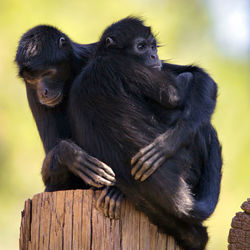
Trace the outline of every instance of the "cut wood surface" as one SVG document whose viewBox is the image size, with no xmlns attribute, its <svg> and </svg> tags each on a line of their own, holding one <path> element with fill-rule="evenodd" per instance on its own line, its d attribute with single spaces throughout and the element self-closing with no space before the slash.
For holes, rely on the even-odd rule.
<svg viewBox="0 0 250 250">
<path fill-rule="evenodd" d="M 228 240 L 229 244 L 228 249 L 231 250 L 250 250 L 250 199 L 249 197 L 247 201 L 243 203 L 241 207 L 244 212 L 238 212 L 232 220 L 231 227 L 229 234 Z"/>
<path fill-rule="evenodd" d="M 150 223 L 147 217 L 142 213 L 137 211 L 129 201 L 123 200 L 121 211 L 121 218 L 118 220 L 112 220 L 103 216 L 104 215 L 95 208 L 96 201 L 100 193 L 99 191 L 85 190 L 71 190 L 67 191 L 61 191 L 49 193 L 43 193 L 35 195 L 32 200 L 26 200 L 22 215 L 20 233 L 20 250 L 102 250 L 180 250 L 173 238 L 162 233 L 159 233 L 156 226 Z"/>
</svg>

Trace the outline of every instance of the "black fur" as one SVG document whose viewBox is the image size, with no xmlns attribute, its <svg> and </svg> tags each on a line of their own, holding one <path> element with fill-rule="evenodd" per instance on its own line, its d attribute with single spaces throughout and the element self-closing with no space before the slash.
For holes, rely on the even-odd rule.
<svg viewBox="0 0 250 250">
<path fill-rule="evenodd" d="M 177 134 L 175 138 L 178 139 L 185 138 L 184 134 L 188 131 L 192 131 L 192 133 L 197 133 L 197 131 L 203 135 L 203 140 L 206 140 L 207 151 L 210 157 L 204 160 L 204 167 L 202 167 L 202 174 L 199 183 L 198 193 L 195 195 L 196 201 L 194 205 L 193 212 L 196 218 L 200 219 L 202 221 L 211 216 L 217 204 L 220 192 L 221 174 L 222 161 L 221 152 L 221 147 L 217 137 L 217 133 L 210 123 L 211 116 L 215 108 L 217 95 L 217 85 L 209 75 L 202 69 L 196 66 L 184 66 L 165 63 L 164 62 L 162 71 L 171 71 L 173 74 L 178 75 L 184 72 L 190 72 L 193 74 L 194 78 L 189 90 L 185 98 L 184 108 L 180 115 L 180 120 L 182 121 L 182 125 L 179 130 L 176 130 Z M 175 114 L 169 115 L 172 116 L 176 119 Z"/>
<path fill-rule="evenodd" d="M 151 75 L 147 73 L 150 69 L 138 64 L 135 59 L 124 52 L 128 41 L 132 41 L 134 35 L 143 37 L 148 31 L 139 19 L 133 18 L 128 18 L 110 26 L 104 33 L 100 41 L 95 55 L 76 80 L 71 88 L 69 111 L 72 124 L 73 140 L 90 154 L 111 166 L 115 173 L 117 181 L 116 185 L 135 205 L 139 209 L 148 215 L 150 219 L 167 233 L 174 235 L 180 245 L 187 249 L 204 249 L 208 238 L 206 230 L 200 223 L 212 213 L 217 202 L 220 188 L 221 170 L 221 162 L 220 147 L 215 130 L 211 126 L 210 121 L 216 102 L 217 87 L 213 80 L 202 70 L 196 67 L 164 64 L 162 72 L 151 71 Z M 174 148 L 172 155 L 153 175 L 143 182 L 136 181 L 132 178 L 130 164 L 131 157 L 158 137 L 167 133 L 168 140 L 163 136 L 162 141 L 166 147 Z M 159 90 L 155 80 L 165 83 L 165 77 L 169 74 L 177 74 L 188 71 L 193 73 L 194 79 L 187 89 L 186 98 L 180 106 L 174 109 L 166 109 L 163 103 L 156 102 L 155 96 Z M 118 42 L 118 46 L 109 50 L 105 46 L 105 39 L 107 34 L 111 37 L 115 37 Z"/>
<path fill-rule="evenodd" d="M 62 189 L 77 188 L 87 188 L 88 186 L 80 179 L 67 170 L 62 164 L 58 162 L 58 152 L 60 148 L 59 142 L 63 139 L 71 139 L 71 131 L 67 114 L 68 98 L 68 93 L 73 80 L 80 71 L 86 64 L 93 49 L 94 45 L 81 45 L 71 41 L 68 36 L 52 26 L 40 25 L 28 30 L 21 38 L 18 47 L 15 60 L 18 66 L 20 77 L 23 77 L 24 72 L 32 72 L 42 69 L 47 66 L 53 66 L 64 62 L 70 65 L 71 71 L 70 77 L 61 87 L 63 90 L 63 101 L 58 105 L 52 108 L 42 105 L 39 101 L 35 87 L 25 81 L 25 83 L 29 105 L 36 123 L 47 157 L 43 169 L 43 177 L 46 187 L 46 191 L 50 191 Z M 62 36 L 66 38 L 68 45 L 65 49 L 59 49 L 58 41 Z"/>
<path fill-rule="evenodd" d="M 126 157 L 127 165 L 118 169 L 120 178 L 117 183 L 122 183 L 120 189 L 133 200 L 135 204 L 149 215 L 152 221 L 161 226 L 167 231 L 181 238 L 182 232 L 172 231 L 171 226 L 191 231 L 189 223 L 195 221 L 194 231 L 201 229 L 198 223 L 211 215 L 217 203 L 220 189 L 221 169 L 221 162 L 220 147 L 216 133 L 210 124 L 210 118 L 216 103 L 217 87 L 213 80 L 200 68 L 192 66 L 183 66 L 164 63 L 163 69 L 176 76 L 185 72 L 192 72 L 194 79 L 183 96 L 185 96 L 183 106 L 172 110 L 164 108 L 148 98 L 144 104 L 134 105 L 145 110 L 141 113 L 135 111 L 137 116 L 128 115 L 132 119 L 132 123 L 128 120 L 117 121 L 126 123 L 127 128 L 136 134 L 136 138 L 144 143 L 140 144 L 136 142 L 126 144 L 122 141 L 117 144 L 123 148 L 122 156 L 116 154 L 116 148 L 111 146 L 111 150 L 103 148 L 107 154 L 114 152 L 114 159 L 120 162 Z M 74 43 L 64 34 L 51 26 L 37 26 L 24 34 L 20 41 L 16 57 L 20 75 L 26 70 L 35 70 L 48 65 L 54 65 L 66 60 L 72 67 L 72 73 L 71 78 L 64 87 L 64 98 L 61 104 L 52 108 L 47 107 L 39 103 L 35 89 L 26 82 L 27 93 L 29 104 L 36 122 L 47 156 L 45 160 L 46 165 L 44 178 L 47 191 L 76 188 L 84 188 L 89 187 L 82 180 L 69 172 L 58 160 L 58 152 L 61 148 L 61 139 L 72 138 L 66 109 L 68 105 L 68 92 L 75 77 L 86 64 L 96 45 L 82 45 Z M 141 146 L 146 146 L 158 135 L 166 130 L 171 132 L 172 136 L 168 141 L 172 148 L 179 149 L 174 158 L 166 162 L 156 173 L 143 183 L 135 181 L 129 175 L 130 169 L 129 157 L 138 151 Z M 62 54 L 58 50 L 58 46 L 55 42 L 63 34 L 70 42 L 67 53 Z M 144 139 L 145 123 L 149 127 L 156 124 L 152 117 L 156 119 L 159 126 L 164 130 L 158 131 L 149 138 Z M 130 41 L 127 36 L 119 27 L 114 25 L 111 30 L 116 27 L 116 32 L 123 39 Z M 77 106 L 72 112 L 85 116 L 84 110 Z M 193 201 L 190 210 L 190 204 L 185 197 L 190 198 L 189 193 L 193 193 Z M 175 196 L 175 191 L 180 185 L 183 189 L 181 194 Z M 131 146 L 130 156 L 123 155 L 125 147 L 127 149 Z M 95 155 L 102 145 L 100 138 L 96 138 L 98 146 Z M 135 106 L 124 103 L 125 107 L 133 110 Z M 121 66 L 121 73 L 127 66 L 125 60 Z M 185 184 L 178 182 L 180 176 L 184 176 Z M 174 214 L 173 218 L 165 213 L 167 204 L 167 210 Z M 122 130 L 118 129 L 116 136 L 119 140 Z M 100 68 L 100 75 L 95 76 L 99 79 L 104 74 Z M 144 121 L 142 125 L 138 124 L 141 116 Z M 109 72 L 109 76 L 116 77 L 113 72 Z M 90 138 L 91 133 L 87 132 L 86 139 Z M 113 122 L 108 121 L 107 125 L 113 126 Z M 166 166 L 171 169 L 165 173 Z M 171 229 L 165 227 L 168 222 Z M 151 133 L 155 132 L 154 127 L 152 131 L 146 131 Z M 105 132 L 103 127 L 99 132 Z M 78 93 L 73 91 L 72 96 Z M 178 208 L 173 212 L 173 207 Z M 140 87 L 137 94 L 140 94 Z M 104 69 L 108 68 L 104 64 Z M 112 118 L 117 114 L 112 114 Z M 192 134 L 194 136 L 184 136 Z M 69 157 L 69 161 L 74 159 Z M 82 135 L 81 140 L 85 139 Z M 131 25 L 129 30 L 133 29 Z M 145 112 L 149 114 L 148 118 Z M 91 118 L 88 122 L 92 122 Z M 158 197 L 158 201 L 154 200 Z"/>
</svg>

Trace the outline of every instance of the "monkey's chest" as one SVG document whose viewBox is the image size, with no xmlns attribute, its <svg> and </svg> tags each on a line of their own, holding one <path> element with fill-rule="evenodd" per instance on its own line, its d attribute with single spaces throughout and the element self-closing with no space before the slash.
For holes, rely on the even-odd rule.
<svg viewBox="0 0 250 250">
<path fill-rule="evenodd" d="M 85 139 L 82 147 L 86 149 L 90 154 L 110 165 L 121 164 L 121 162 L 130 162 L 131 157 L 141 148 L 152 142 L 154 138 L 160 134 L 158 123 L 156 124 L 151 112 L 148 111 L 142 103 L 129 99 L 125 100 L 117 98 L 99 98 L 96 102 L 90 101 L 89 103 L 86 97 L 86 105 L 84 105 L 84 123 L 82 127 Z"/>
</svg>

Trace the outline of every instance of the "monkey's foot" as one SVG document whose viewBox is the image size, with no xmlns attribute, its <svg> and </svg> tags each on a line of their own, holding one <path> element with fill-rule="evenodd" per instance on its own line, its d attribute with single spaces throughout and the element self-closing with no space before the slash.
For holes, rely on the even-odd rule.
<svg viewBox="0 0 250 250">
<path fill-rule="evenodd" d="M 106 188 L 102 190 L 100 197 L 98 198 L 96 206 L 99 211 L 103 212 L 103 214 L 111 219 L 119 219 L 120 217 L 121 203 L 123 199 L 123 194 L 115 187 L 106 187 Z"/>
<path fill-rule="evenodd" d="M 231 250 L 250 250 L 250 198 L 248 198 L 248 200 L 242 204 L 241 208 L 245 211 L 243 212 L 238 212 L 232 220 L 231 227 L 229 234 L 228 240 L 229 244 L 228 249 Z"/>
</svg>

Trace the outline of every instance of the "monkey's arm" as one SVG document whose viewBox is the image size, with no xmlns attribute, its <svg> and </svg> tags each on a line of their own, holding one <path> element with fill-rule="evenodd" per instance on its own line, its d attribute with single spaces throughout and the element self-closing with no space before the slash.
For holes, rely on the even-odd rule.
<svg viewBox="0 0 250 250">
<path fill-rule="evenodd" d="M 135 64 L 133 68 L 133 72 L 131 72 L 131 68 L 125 70 L 127 70 L 126 74 L 127 78 L 125 82 L 130 85 L 131 92 L 141 95 L 147 99 L 156 103 L 167 109 L 173 109 L 182 106 L 190 87 L 193 80 L 193 74 L 190 72 L 185 72 L 178 74 L 176 74 L 169 70 L 165 72 L 160 71 L 151 69 L 146 67 L 142 67 Z"/>
<path fill-rule="evenodd" d="M 71 137 L 70 126 L 67 121 L 64 108 L 59 106 L 51 109 L 39 103 L 36 92 L 27 85 L 26 85 L 28 101 L 40 135 L 46 154 L 42 169 L 42 175 L 47 191 L 52 190 L 75 188 L 74 187 L 76 180 L 75 176 L 76 176 L 83 180 L 82 186 L 86 186 L 86 184 L 96 187 L 101 187 L 104 185 L 112 185 L 115 180 L 113 170 L 97 159 L 92 157 L 74 143 L 69 141 L 61 140 L 60 142 L 60 138 L 66 139 Z"/>
<path fill-rule="evenodd" d="M 131 173 L 136 179 L 140 179 L 142 181 L 149 177 L 157 168 L 161 166 L 164 161 L 174 155 L 178 149 L 188 144 L 190 140 L 202 124 L 210 123 L 211 115 L 212 115 L 216 104 L 217 86 L 210 76 L 200 68 L 192 66 L 182 66 L 167 64 L 165 64 L 163 69 L 172 71 L 176 76 L 185 72 L 189 72 L 193 74 L 193 80 L 190 82 L 191 86 L 187 88 L 188 92 L 183 101 L 183 109 L 181 115 L 177 120 L 173 126 L 164 133 L 158 137 L 150 144 L 139 151 L 131 160 L 132 168 Z"/>
<path fill-rule="evenodd" d="M 106 165 L 106 164 L 91 156 L 71 141 L 61 140 L 46 156 L 43 165 L 42 170 L 42 174 L 43 180 L 45 184 L 48 189 L 51 187 L 60 187 L 60 189 L 65 189 L 62 187 L 68 187 L 70 180 L 70 173 L 80 178 L 87 184 L 98 188 L 104 186 L 109 186 L 114 185 L 115 179 L 115 175 L 111 168 Z"/>
</svg>

